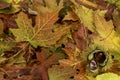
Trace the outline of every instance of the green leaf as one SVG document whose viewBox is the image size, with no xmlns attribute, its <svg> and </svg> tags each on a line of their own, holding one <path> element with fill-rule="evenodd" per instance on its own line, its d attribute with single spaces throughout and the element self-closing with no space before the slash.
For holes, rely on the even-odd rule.
<svg viewBox="0 0 120 80">
<path fill-rule="evenodd" d="M 118 74 L 110 73 L 103 73 L 105 74 L 98 75 L 96 78 L 96 80 L 120 80 L 120 76 L 116 75 Z"/>
<path fill-rule="evenodd" d="M 48 69 L 49 80 L 75 80 L 70 78 L 73 77 L 74 77 L 74 72 L 73 68 L 68 67 L 64 67 L 56 65 L 54 66 L 53 67 Z"/>
</svg>

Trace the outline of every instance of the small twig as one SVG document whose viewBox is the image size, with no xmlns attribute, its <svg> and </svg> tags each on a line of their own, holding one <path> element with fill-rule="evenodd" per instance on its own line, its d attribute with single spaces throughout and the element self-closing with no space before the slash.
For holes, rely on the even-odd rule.
<svg viewBox="0 0 120 80">
<path fill-rule="evenodd" d="M 18 55 L 23 51 L 24 51 L 29 44 L 28 42 L 26 45 L 25 43 L 25 46 L 14 55 L 11 57 L 7 59 L 10 59 L 16 57 Z"/>
</svg>

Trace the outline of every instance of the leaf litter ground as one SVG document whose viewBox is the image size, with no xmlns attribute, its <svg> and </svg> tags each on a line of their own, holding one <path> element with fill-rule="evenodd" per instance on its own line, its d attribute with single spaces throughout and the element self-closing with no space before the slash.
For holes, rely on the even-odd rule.
<svg viewBox="0 0 120 80">
<path fill-rule="evenodd" d="M 120 38 L 120 0 L 11 0 L 3 1 L 5 0 L 0 0 L 0 80 L 107 80 L 105 79 L 114 80 L 119 80 L 120 78 Z"/>
</svg>

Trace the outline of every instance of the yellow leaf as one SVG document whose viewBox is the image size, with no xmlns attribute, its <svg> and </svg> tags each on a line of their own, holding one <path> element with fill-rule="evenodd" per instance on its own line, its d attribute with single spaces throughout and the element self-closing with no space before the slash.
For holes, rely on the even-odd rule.
<svg viewBox="0 0 120 80">
<path fill-rule="evenodd" d="M 81 22 L 82 23 L 83 23 L 85 27 L 87 27 L 90 31 L 95 32 L 96 32 L 96 30 L 94 24 L 94 15 L 95 13 L 99 13 L 99 15 L 104 16 L 104 14 L 107 12 L 105 10 L 99 11 L 101 10 L 93 11 L 93 10 L 83 6 L 79 5 L 77 7 L 76 5 L 75 12 L 79 18 Z"/>
<path fill-rule="evenodd" d="M 94 15 L 94 21 L 96 29 L 95 27 L 95 29 L 98 33 L 100 36 L 100 37 L 105 38 L 111 34 L 114 27 L 112 21 L 108 21 L 108 22 L 103 18 L 105 17 L 102 17 L 97 14 Z"/>
<path fill-rule="evenodd" d="M 120 35 L 119 34 L 115 32 L 114 27 L 112 21 L 108 21 L 108 22 L 103 18 L 105 17 L 100 16 L 97 14 L 95 14 L 94 22 L 96 27 L 96 31 L 98 32 L 99 36 L 100 37 L 94 38 L 94 42 L 98 44 L 102 45 L 107 49 L 119 51 L 120 45 Z"/>
<path fill-rule="evenodd" d="M 44 5 L 39 3 L 37 1 L 33 0 L 33 3 L 30 5 L 30 10 L 36 11 L 41 14 L 43 15 L 46 14 L 47 12 L 51 12 L 55 10 L 60 10 L 63 7 L 63 0 L 60 0 L 59 6 L 57 3 L 56 0 L 44 0 L 45 3 Z M 45 6 L 44 6 L 45 5 Z"/>
<path fill-rule="evenodd" d="M 84 25 L 86 27 L 93 32 L 95 31 L 95 29 L 93 23 L 93 10 L 91 9 L 89 9 L 83 6 L 79 6 L 78 9 L 77 7 L 75 11 L 81 21 Z"/>
<path fill-rule="evenodd" d="M 103 73 L 105 74 L 98 75 L 96 78 L 96 80 L 120 80 L 120 76 L 116 75 L 118 74 L 110 73 Z"/>
<path fill-rule="evenodd" d="M 32 35 L 29 34 L 34 34 L 34 33 L 31 20 L 27 18 L 29 17 L 24 13 L 22 12 L 18 14 L 18 18 L 16 20 L 17 26 L 18 24 L 18 29 L 10 29 L 13 33 L 13 34 L 16 38 L 16 40 L 17 42 L 22 41 L 29 41 L 31 39 Z"/>
</svg>

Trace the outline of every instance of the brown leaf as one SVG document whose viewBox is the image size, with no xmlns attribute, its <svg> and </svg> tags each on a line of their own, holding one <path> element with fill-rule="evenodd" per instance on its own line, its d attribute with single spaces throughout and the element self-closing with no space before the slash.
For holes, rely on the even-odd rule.
<svg viewBox="0 0 120 80">
<path fill-rule="evenodd" d="M 85 1 L 81 0 L 75 0 L 76 2 L 89 8 L 96 9 L 94 10 L 99 9 L 106 9 L 106 5 L 105 1 L 101 0 L 96 0 L 98 1 L 92 0 L 83 0 Z M 97 4 L 96 5 L 96 3 L 97 3 Z"/>
<path fill-rule="evenodd" d="M 113 24 L 115 25 L 116 29 L 116 30 L 120 31 L 120 13 L 116 10 L 114 10 L 113 15 Z"/>
<path fill-rule="evenodd" d="M 71 11 L 69 11 L 68 13 L 67 11 L 67 15 L 63 18 L 63 22 L 65 20 L 70 20 L 75 21 L 79 20 L 75 13 Z"/>
<path fill-rule="evenodd" d="M 46 52 L 47 54 L 51 53 L 44 49 L 40 49 L 43 50 L 41 52 L 37 52 L 36 54 L 37 58 L 41 63 L 41 65 L 34 67 L 32 71 L 32 75 L 33 79 L 42 80 L 48 80 L 48 75 L 47 71 L 49 67 L 53 65 L 58 64 L 58 60 L 63 59 L 65 55 L 61 53 L 53 54 L 52 55 L 47 57 L 45 54 Z"/>
<path fill-rule="evenodd" d="M 37 36 L 35 33 L 34 37 L 35 36 L 34 38 L 37 40 L 37 44 L 41 44 L 42 46 L 42 44 L 46 46 L 52 45 L 56 44 L 57 41 L 61 39 L 61 37 L 68 33 L 69 27 L 65 26 L 54 25 L 55 26 L 55 30 L 53 27 L 53 24 L 58 20 L 58 9 L 57 11 L 50 13 L 46 14 L 45 16 L 39 15 L 36 17 L 36 24 L 35 29 L 37 33 Z"/>
<path fill-rule="evenodd" d="M 41 64 L 45 67 L 48 68 L 52 65 L 57 64 L 58 64 L 58 60 L 66 58 L 64 57 L 66 56 L 62 53 L 58 53 L 54 54 L 49 57 L 48 58 L 44 63 Z"/>
<path fill-rule="evenodd" d="M 86 48 L 88 43 L 88 31 L 83 25 L 82 23 L 78 28 L 77 31 L 75 31 L 72 35 L 72 39 L 73 37 L 74 42 L 70 39 L 67 40 L 66 48 L 69 48 L 73 50 L 73 52 L 74 52 L 76 48 L 77 48 L 82 51 L 82 50 Z"/>
<path fill-rule="evenodd" d="M 36 51 L 36 56 L 37 60 L 41 63 L 45 62 L 47 58 L 51 55 L 51 53 L 48 49 L 42 48 L 37 48 L 40 49 Z"/>
<path fill-rule="evenodd" d="M 38 66 L 34 68 L 33 69 L 31 73 L 32 73 L 32 79 L 39 80 L 48 80 L 48 76 L 47 69 L 43 66 Z"/>
<path fill-rule="evenodd" d="M 71 67 L 67 67 L 59 65 L 56 65 L 52 66 L 52 67 L 48 69 L 49 77 L 50 80 L 74 80 L 74 69 Z"/>
<path fill-rule="evenodd" d="M 12 5 L 11 4 L 6 2 L 0 1 L 0 9 L 3 9 L 8 8 Z"/>
<path fill-rule="evenodd" d="M 36 16 L 36 24 L 33 28 L 32 24 L 32 20 L 28 18 L 27 14 L 26 14 L 22 12 L 18 14 L 18 19 L 17 17 L 16 22 L 18 26 L 18 28 L 16 29 L 10 29 L 10 30 L 16 38 L 16 40 L 17 42 L 26 41 L 30 43 L 31 45 L 35 47 L 40 46 L 44 46 L 46 47 L 55 45 L 57 42 L 58 41 L 69 32 L 70 31 L 68 31 L 70 27 L 66 26 L 65 26 L 54 25 L 55 23 L 58 19 L 58 14 L 59 10 L 56 10 L 56 11 L 49 13 L 45 14 L 44 16 L 40 14 Z"/>
<path fill-rule="evenodd" d="M 78 31 L 73 33 L 73 38 L 75 41 L 77 47 L 81 50 L 85 49 L 87 45 L 87 34 L 88 36 L 87 32 L 88 33 L 86 28 L 82 25 L 78 28 Z"/>
<path fill-rule="evenodd" d="M 113 62 L 112 67 L 108 70 L 105 72 L 110 72 L 120 75 L 120 62 Z"/>
<path fill-rule="evenodd" d="M 112 19 L 112 15 L 114 11 L 115 7 L 114 5 L 110 5 L 109 7 L 108 5 L 108 10 L 105 15 L 106 20 L 108 21 Z"/>
<path fill-rule="evenodd" d="M 59 61 L 60 65 L 62 66 L 69 67 L 73 67 L 75 63 L 75 61 L 68 59 L 63 59 Z"/>
<path fill-rule="evenodd" d="M 0 18 L 0 34 L 2 34 L 4 29 L 4 25 L 2 20 Z"/>
<path fill-rule="evenodd" d="M 43 4 L 44 4 L 44 1 L 42 0 L 36 0 L 36 2 Z"/>
<path fill-rule="evenodd" d="M 3 19 L 4 27 L 4 31 L 7 32 L 9 28 L 17 28 L 17 25 L 15 21 L 16 15 L 15 14 L 13 15 L 0 14 L 0 18 Z"/>
<path fill-rule="evenodd" d="M 84 62 L 80 62 L 80 63 L 76 65 L 75 70 L 76 68 L 75 80 L 88 80 L 86 76 L 86 63 Z"/>
</svg>

